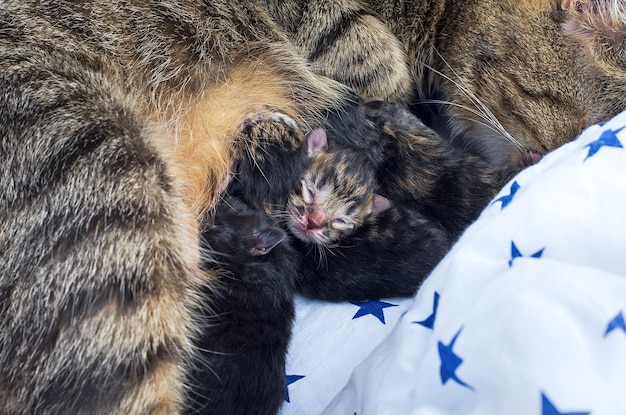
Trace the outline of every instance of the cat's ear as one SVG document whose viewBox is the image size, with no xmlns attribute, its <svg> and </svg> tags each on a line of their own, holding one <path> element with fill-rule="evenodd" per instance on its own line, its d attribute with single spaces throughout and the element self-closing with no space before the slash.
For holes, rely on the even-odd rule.
<svg viewBox="0 0 626 415">
<path fill-rule="evenodd" d="M 308 155 L 313 156 L 317 154 L 328 150 L 328 143 L 326 131 L 322 128 L 318 128 L 311 131 L 307 139 L 308 149 Z"/>
<path fill-rule="evenodd" d="M 269 227 L 261 229 L 255 230 L 252 242 L 252 246 L 249 253 L 253 256 L 260 256 L 268 254 L 269 252 L 286 238 L 286 234 L 280 229 L 276 227 Z"/>
<path fill-rule="evenodd" d="M 383 196 L 376 194 L 374 196 L 374 200 L 372 206 L 371 214 L 377 214 L 382 212 L 388 209 L 392 206 L 391 201 L 390 201 L 386 198 Z"/>
<path fill-rule="evenodd" d="M 595 48 L 599 48 L 603 45 L 607 45 L 611 48 L 621 49 L 626 48 L 626 32 L 623 30 L 626 25 L 626 3 L 622 0 L 604 0 L 600 1 L 588 0 L 562 0 L 562 8 L 568 11 L 569 17 L 564 26 L 565 32 L 582 42 L 589 43 Z"/>
</svg>

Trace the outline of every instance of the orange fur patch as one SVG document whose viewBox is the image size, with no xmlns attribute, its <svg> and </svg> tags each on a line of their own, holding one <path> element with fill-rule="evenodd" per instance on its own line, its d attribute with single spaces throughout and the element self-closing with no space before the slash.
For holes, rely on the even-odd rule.
<svg viewBox="0 0 626 415">
<path fill-rule="evenodd" d="M 237 67 L 230 71 L 224 79 L 207 86 L 199 97 L 186 98 L 177 103 L 180 114 L 173 122 L 160 124 L 166 129 L 158 145 L 175 176 L 175 182 L 181 185 L 185 201 L 194 214 L 200 215 L 212 207 L 217 200 L 222 189 L 224 181 L 229 177 L 232 161 L 240 153 L 243 143 L 237 142 L 237 132 L 242 123 L 250 112 L 269 107 L 298 119 L 297 108 L 287 85 L 269 66 L 264 66 L 262 62 L 251 62 Z"/>
</svg>

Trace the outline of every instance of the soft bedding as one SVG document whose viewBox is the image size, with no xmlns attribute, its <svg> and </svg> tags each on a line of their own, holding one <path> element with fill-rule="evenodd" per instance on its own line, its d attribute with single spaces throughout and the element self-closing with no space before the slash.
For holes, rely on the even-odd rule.
<svg viewBox="0 0 626 415">
<path fill-rule="evenodd" d="M 281 414 L 414 415 L 457 414 L 555 415 L 562 414 L 626 414 L 626 148 L 626 111 L 605 124 L 590 126 L 578 139 L 545 156 L 538 164 L 523 171 L 501 191 L 423 284 L 414 299 L 385 299 L 359 304 L 334 304 L 298 299 L 294 335 L 287 360 L 288 392 Z"/>
</svg>

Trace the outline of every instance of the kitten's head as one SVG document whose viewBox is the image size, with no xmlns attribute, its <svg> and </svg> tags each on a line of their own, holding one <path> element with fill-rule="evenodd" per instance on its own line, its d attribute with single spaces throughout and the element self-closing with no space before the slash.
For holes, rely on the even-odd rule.
<svg viewBox="0 0 626 415">
<path fill-rule="evenodd" d="M 212 251 L 219 255 L 227 255 L 243 261 L 267 254 L 286 238 L 285 232 L 278 227 L 268 215 L 261 211 L 249 207 L 233 197 L 226 197 L 218 206 L 215 211 L 211 228 L 202 235 Z"/>
<path fill-rule="evenodd" d="M 336 245 L 340 240 L 362 225 L 368 216 L 377 214 L 392 206 L 387 199 L 377 194 L 376 170 L 369 157 L 361 149 L 351 148 L 336 148 L 329 151 L 325 130 L 318 129 L 312 132 L 308 139 L 311 163 L 305 172 L 300 185 L 291 194 L 287 205 L 288 219 L 288 227 L 295 236 L 303 241 L 326 246 Z"/>
</svg>

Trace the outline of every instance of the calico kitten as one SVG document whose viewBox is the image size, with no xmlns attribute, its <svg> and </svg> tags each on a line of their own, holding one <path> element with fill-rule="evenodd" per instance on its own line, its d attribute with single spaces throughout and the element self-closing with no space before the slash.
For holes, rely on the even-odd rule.
<svg viewBox="0 0 626 415">
<path fill-rule="evenodd" d="M 478 215 L 496 193 L 522 166 L 504 169 L 493 168 L 481 158 L 460 151 L 428 128 L 403 105 L 371 101 L 364 107 L 374 127 L 369 134 L 377 137 L 382 147 L 382 155 L 377 162 L 367 162 L 368 155 L 365 147 L 343 147 L 317 156 L 306 171 L 302 186 L 291 194 L 287 208 L 290 215 L 289 228 L 296 238 L 293 244 L 304 257 L 297 284 L 298 290 L 305 295 L 332 301 L 350 300 L 354 301 L 385 297 L 413 295 L 420 283 L 445 254 L 460 234 Z M 330 137 L 343 141 L 337 128 Z"/>
<path fill-rule="evenodd" d="M 232 414 L 276 414 L 283 401 L 286 391 L 285 358 L 294 316 L 294 280 L 297 268 L 297 256 L 286 239 L 286 233 L 266 214 L 250 207 L 236 198 L 228 196 L 220 202 L 210 221 L 210 227 L 202 236 L 213 255 L 203 266 L 221 275 L 217 285 L 205 288 L 205 294 L 211 298 L 210 311 L 204 311 L 208 324 L 194 343 L 199 351 L 198 362 L 192 374 L 189 413 Z"/>
<path fill-rule="evenodd" d="M 375 193 L 378 186 L 375 173 L 377 166 L 371 153 L 376 150 L 342 145 L 335 143 L 330 151 L 326 133 L 322 128 L 312 132 L 309 138 L 309 155 L 312 160 L 302 175 L 302 179 L 297 191 L 291 193 L 287 206 L 289 215 L 288 228 L 297 238 L 330 247 L 337 243 L 352 231 L 360 227 L 369 215 L 376 215 L 389 207 L 390 203 L 386 198 Z"/>
</svg>

